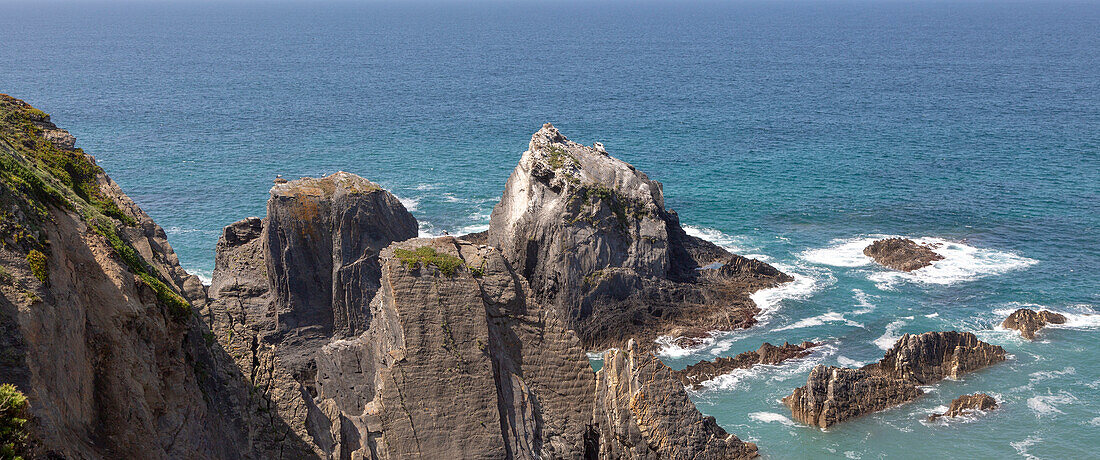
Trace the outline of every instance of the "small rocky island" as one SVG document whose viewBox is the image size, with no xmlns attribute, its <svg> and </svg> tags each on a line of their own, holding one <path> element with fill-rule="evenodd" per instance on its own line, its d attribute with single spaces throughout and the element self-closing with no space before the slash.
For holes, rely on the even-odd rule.
<svg viewBox="0 0 1100 460">
<path fill-rule="evenodd" d="M 939 414 L 933 414 L 928 417 L 928 421 L 934 421 L 942 417 L 956 417 L 966 415 L 976 410 L 986 411 L 998 408 L 996 400 L 993 397 L 983 393 L 977 393 L 970 395 L 964 395 L 957 398 L 952 402 L 949 408 L 945 413 Z"/>
<path fill-rule="evenodd" d="M 924 393 L 918 386 L 931 384 L 946 378 L 957 378 L 964 374 L 1005 360 L 1005 352 L 1003 348 L 980 341 L 971 332 L 932 332 L 916 335 L 907 334 L 900 338 L 881 360 L 858 369 L 819 365 L 812 370 L 805 386 L 796 389 L 782 401 L 790 408 L 794 419 L 823 429 L 852 418 L 889 408 L 915 399 Z"/>
<path fill-rule="evenodd" d="M 943 256 L 933 251 L 934 246 L 925 244 L 920 244 L 910 239 L 904 238 L 889 238 L 875 241 L 864 249 L 863 253 L 881 265 L 897 270 L 908 272 L 929 266 L 933 261 L 942 260 Z"/>
<path fill-rule="evenodd" d="M 1037 331 L 1049 324 L 1063 324 L 1067 321 L 1065 316 L 1051 311 L 1043 310 L 1037 312 L 1030 309 L 1022 308 L 1017 310 L 1005 319 L 1002 323 L 1003 328 L 1018 330 L 1025 339 L 1030 340 L 1034 340 Z"/>
<path fill-rule="evenodd" d="M 796 345 L 785 343 L 781 346 L 776 346 L 766 342 L 758 350 L 741 353 L 732 358 L 726 357 L 720 357 L 711 361 L 702 361 L 673 372 L 674 376 L 681 381 L 683 385 L 695 389 L 701 388 L 705 382 L 738 369 L 747 369 L 759 364 L 777 365 L 787 360 L 805 357 L 811 353 L 811 348 L 821 345 L 821 343 L 806 342 Z"/>
</svg>

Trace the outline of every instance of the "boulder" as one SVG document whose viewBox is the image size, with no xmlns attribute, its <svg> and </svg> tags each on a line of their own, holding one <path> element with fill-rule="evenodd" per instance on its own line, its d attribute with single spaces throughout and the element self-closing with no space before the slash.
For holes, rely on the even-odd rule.
<svg viewBox="0 0 1100 460">
<path fill-rule="evenodd" d="M 952 402 L 947 412 L 940 414 L 933 414 L 928 417 L 928 421 L 934 421 L 941 417 L 955 417 L 967 414 L 975 410 L 985 411 L 995 409 L 998 407 L 996 400 L 992 397 L 983 393 L 978 393 L 971 395 L 964 395 L 957 398 Z"/>
<path fill-rule="evenodd" d="M 877 240 L 863 250 L 863 253 L 882 265 L 893 269 L 907 272 L 919 269 L 931 265 L 932 261 L 943 260 L 943 256 L 933 251 L 935 247 L 931 245 L 917 243 L 912 240 L 904 238 L 890 238 Z"/>
<path fill-rule="evenodd" d="M 1005 319 L 1002 324 L 1003 327 L 1020 331 L 1021 335 L 1028 340 L 1034 340 L 1036 332 L 1048 324 L 1063 324 L 1067 321 L 1065 316 L 1051 311 L 1043 310 L 1037 312 L 1026 308 L 1022 308 L 1017 310 Z"/>
<path fill-rule="evenodd" d="M 530 281 L 535 297 L 559 310 L 589 350 L 621 346 L 631 337 L 648 346 L 660 335 L 682 336 L 752 326 L 757 308 L 749 297 L 751 293 L 792 279 L 765 263 L 733 255 L 713 244 L 686 234 L 675 212 L 665 208 L 662 185 L 631 165 L 595 148 L 571 142 L 549 123 L 535 133 L 506 185 L 501 201 L 494 208 L 487 237 L 488 244 L 499 247 L 513 266 Z"/>
<path fill-rule="evenodd" d="M 821 344 L 819 343 L 807 342 L 797 345 L 786 343 L 781 346 L 775 346 L 766 342 L 757 350 L 741 353 L 734 357 L 720 357 L 712 361 L 702 361 L 673 372 L 674 376 L 684 385 L 696 389 L 702 388 L 704 382 L 729 373 L 737 369 L 747 369 L 758 364 L 776 365 L 786 360 L 804 357 L 811 353 L 810 349 Z"/>
<path fill-rule="evenodd" d="M 757 446 L 728 433 L 716 424 L 714 418 L 702 415 L 691 402 L 682 384 L 659 359 L 630 339 L 624 349 L 614 349 L 604 353 L 604 366 L 597 372 L 595 417 L 594 422 L 599 428 L 600 458 L 615 459 L 741 459 L 758 457 Z"/>
<path fill-rule="evenodd" d="M 957 378 L 963 374 L 1003 361 L 1006 357 L 1003 348 L 980 341 L 970 332 L 931 332 L 915 335 L 907 334 L 900 338 L 881 360 L 858 369 L 850 369 L 819 365 L 812 370 L 805 385 L 782 400 L 790 408 L 795 419 L 821 428 L 827 428 L 837 423 L 913 400 L 923 393 L 917 386 L 934 383 L 946 378 Z"/>
</svg>

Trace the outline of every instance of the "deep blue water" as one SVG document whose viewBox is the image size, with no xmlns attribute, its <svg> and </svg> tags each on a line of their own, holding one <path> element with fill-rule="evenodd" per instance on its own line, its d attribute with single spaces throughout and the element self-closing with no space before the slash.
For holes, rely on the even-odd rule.
<svg viewBox="0 0 1100 460">
<path fill-rule="evenodd" d="M 185 267 L 208 277 L 213 265 L 213 246 L 224 224 L 262 213 L 272 178 L 351 171 L 381 183 L 406 201 L 428 234 L 482 229 L 530 135 L 548 120 L 577 142 L 597 142 L 664 183 L 667 202 L 694 231 L 799 275 L 795 285 L 759 297 L 769 312 L 762 326 L 717 340 L 701 351 L 666 350 L 665 362 L 678 368 L 700 359 L 756 349 L 762 341 L 826 340 L 829 345 L 804 361 L 732 375 L 692 397 L 734 434 L 756 441 L 769 458 L 853 457 L 1094 458 L 1100 446 L 1100 347 L 1096 343 L 1100 293 L 1100 4 L 1080 2 L 748 2 L 721 3 L 511 3 L 127 4 L 0 3 L 0 89 L 50 113 L 166 230 Z M 1008 363 L 931 388 L 928 396 L 910 404 L 822 431 L 792 424 L 778 399 L 800 385 L 814 363 L 851 365 L 871 361 L 899 334 L 944 329 L 971 330 L 1013 354 Z M 915 276 L 894 276 L 859 257 L 860 240 L 880 233 L 945 241 L 946 260 Z M 1008 311 L 1026 303 L 1071 313 L 1071 323 L 1029 343 L 995 327 Z M 1003 407 L 971 421 L 931 425 L 920 422 L 932 409 L 972 390 L 991 392 Z"/>
</svg>

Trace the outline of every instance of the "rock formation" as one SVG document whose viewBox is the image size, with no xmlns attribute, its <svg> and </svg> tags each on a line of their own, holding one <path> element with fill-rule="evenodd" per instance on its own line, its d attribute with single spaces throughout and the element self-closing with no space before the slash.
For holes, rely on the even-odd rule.
<svg viewBox="0 0 1100 460">
<path fill-rule="evenodd" d="M 52 124 L 47 115 L 14 98 L 0 94 L 0 241 L 0 383 L 11 383 L 28 398 L 30 421 L 25 426 L 28 443 L 16 447 L 26 458 L 240 458 L 249 456 L 248 427 L 239 415 L 250 392 L 240 373 L 193 311 L 205 305 L 205 287 L 180 267 L 164 232 L 109 179 L 89 155 L 74 147 L 73 137 Z"/>
<path fill-rule="evenodd" d="M 942 260 L 943 256 L 933 251 L 935 246 L 917 243 L 912 240 L 904 238 L 889 238 L 887 239 L 877 240 L 863 250 L 863 253 L 882 265 L 893 269 L 907 272 L 919 269 L 931 265 L 932 261 Z"/>
<path fill-rule="evenodd" d="M 269 411 L 288 423 L 294 437 L 306 440 L 314 439 L 306 423 L 311 408 L 308 394 L 316 394 L 316 358 L 321 348 L 336 338 L 354 337 L 366 330 L 370 320 L 369 303 L 378 290 L 381 273 L 377 254 L 391 243 L 415 237 L 418 229 L 414 218 L 393 195 L 366 179 L 341 171 L 324 178 L 305 178 L 273 186 L 266 219 L 248 218 L 226 227 L 216 249 L 215 268 L 210 289 L 211 304 L 205 313 L 215 335 L 246 375 L 259 394 L 249 402 L 253 411 Z M 267 430 L 253 435 L 260 445 L 289 434 Z M 315 439 L 309 450 L 318 455 L 329 454 Z"/>
<path fill-rule="evenodd" d="M 1034 340 L 1036 332 L 1048 324 L 1064 324 L 1066 321 L 1066 317 L 1060 314 L 1045 310 L 1037 312 L 1026 308 L 1022 308 L 1017 310 L 1005 319 L 1002 324 L 1004 328 L 1019 330 L 1022 336 L 1028 340 Z"/>
<path fill-rule="evenodd" d="M 825 428 L 854 417 L 877 411 L 913 400 L 923 393 L 917 386 L 931 384 L 946 378 L 957 378 L 961 375 L 1004 360 L 1006 352 L 1000 347 L 979 341 L 972 333 L 946 332 L 932 332 L 916 335 L 907 334 L 900 338 L 881 360 L 858 369 L 850 369 L 819 365 L 812 370 L 805 386 L 796 389 L 782 401 L 790 408 L 795 419 L 814 426 Z"/>
<path fill-rule="evenodd" d="M 758 364 L 767 364 L 774 365 L 779 364 L 786 360 L 804 357 L 811 353 L 810 349 L 819 345 L 821 343 L 804 342 L 798 346 L 786 343 L 781 346 L 775 346 L 766 342 L 758 350 L 741 353 L 732 358 L 726 357 L 720 357 L 712 361 L 702 361 L 688 366 L 684 369 L 673 372 L 674 376 L 681 381 L 683 385 L 697 389 L 702 387 L 704 382 L 729 373 L 737 369 L 747 369 Z"/>
<path fill-rule="evenodd" d="M 665 209 L 662 186 L 627 163 L 609 156 L 605 151 L 569 141 L 549 123 L 532 136 L 529 146 L 508 181 L 502 199 L 493 209 L 487 243 L 501 249 L 508 261 L 530 281 L 535 297 L 561 310 L 588 350 L 620 346 L 633 336 L 648 347 L 658 335 L 691 335 L 717 329 L 728 330 L 752 326 L 757 308 L 748 294 L 792 279 L 764 262 L 733 255 L 718 246 L 685 234 L 674 211 Z"/>
<path fill-rule="evenodd" d="M 682 384 L 660 360 L 630 340 L 624 349 L 610 350 L 604 354 L 604 366 L 597 372 L 595 420 L 599 427 L 600 458 L 617 459 L 730 459 L 753 458 L 757 456 L 757 447 L 725 432 L 714 420 L 699 413 L 690 401 Z"/>
<path fill-rule="evenodd" d="M 934 421 L 941 417 L 955 417 L 965 415 L 974 410 L 978 410 L 985 411 L 995 409 L 998 407 L 996 400 L 992 397 L 983 393 L 977 393 L 972 395 L 964 395 L 957 398 L 952 402 L 947 412 L 940 414 L 933 414 L 928 417 L 928 421 Z"/>
</svg>

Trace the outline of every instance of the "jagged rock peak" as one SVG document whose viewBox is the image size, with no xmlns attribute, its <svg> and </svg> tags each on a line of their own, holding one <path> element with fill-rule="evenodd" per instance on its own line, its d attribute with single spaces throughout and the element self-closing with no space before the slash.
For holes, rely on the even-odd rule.
<svg viewBox="0 0 1100 460">
<path fill-rule="evenodd" d="M 782 400 L 792 411 L 793 418 L 808 424 L 825 428 L 845 420 L 907 402 L 924 393 L 916 386 L 931 384 L 946 378 L 957 378 L 963 374 L 1003 361 L 1006 357 L 1003 348 L 982 342 L 969 332 L 946 331 L 903 335 L 881 360 L 858 369 L 850 369 L 819 365 L 811 372 L 806 385 L 797 389 Z"/>
<path fill-rule="evenodd" d="M 1025 339 L 1030 340 L 1034 340 L 1037 331 L 1049 324 L 1063 324 L 1067 321 L 1065 316 L 1051 311 L 1043 310 L 1037 312 L 1026 308 L 1022 308 L 1015 311 L 1002 322 L 1002 327 L 1010 329 L 1018 330 Z"/>
<path fill-rule="evenodd" d="M 549 123 L 536 132 L 507 183 L 501 201 L 494 207 L 486 242 L 501 249 L 507 260 L 530 281 L 536 297 L 562 311 L 587 347 L 599 349 L 622 345 L 631 336 L 648 345 L 661 334 L 703 333 L 715 329 L 731 329 L 750 326 L 756 309 L 748 294 L 790 279 L 764 263 L 747 263 L 718 246 L 686 234 L 673 211 L 665 209 L 662 185 L 631 165 L 608 155 L 603 148 L 571 142 Z M 716 262 L 726 270 L 700 269 Z"/>
<path fill-rule="evenodd" d="M 629 340 L 625 348 L 608 350 L 603 356 L 604 366 L 597 372 L 595 422 L 599 426 L 600 458 L 619 459 L 743 459 L 758 457 L 756 445 L 741 440 L 718 426 L 714 418 L 701 414 L 690 401 L 682 384 L 673 376 L 672 371 L 651 353 Z"/>
</svg>

